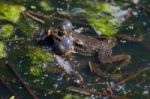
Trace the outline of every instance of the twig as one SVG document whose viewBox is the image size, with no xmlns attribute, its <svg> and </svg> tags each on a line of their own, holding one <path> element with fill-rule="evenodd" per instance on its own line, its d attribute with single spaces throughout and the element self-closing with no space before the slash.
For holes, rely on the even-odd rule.
<svg viewBox="0 0 150 99">
<path fill-rule="evenodd" d="M 126 82 L 136 77 L 143 72 L 150 69 L 150 67 L 147 67 L 143 69 L 138 71 L 138 72 L 120 81 L 113 86 L 112 87 L 112 88 L 117 87 L 117 86 Z"/>
<path fill-rule="evenodd" d="M 44 21 L 34 16 L 28 12 L 27 11 L 25 12 L 24 13 L 33 19 L 43 24 L 46 23 Z"/>
<path fill-rule="evenodd" d="M 90 69 L 91 73 L 94 73 L 98 76 L 102 76 L 102 72 L 100 68 L 98 66 L 94 65 L 92 65 L 92 64 L 89 60 L 88 65 Z"/>
<path fill-rule="evenodd" d="M 102 96 L 106 96 L 116 99 L 130 99 L 127 97 L 119 96 L 115 95 L 111 95 L 99 92 L 89 89 L 83 89 L 75 87 L 68 87 L 67 89 L 70 91 L 76 92 L 81 94 L 90 95 L 98 96 L 98 97 Z"/>
<path fill-rule="evenodd" d="M 111 93 L 108 94 L 113 95 L 113 92 L 111 87 L 109 83 L 110 82 L 106 82 L 107 86 L 107 90 Z"/>
<path fill-rule="evenodd" d="M 25 82 L 21 77 L 12 66 L 7 63 L 6 62 L 6 66 L 11 72 L 19 82 L 22 86 L 29 94 L 29 95 L 33 97 L 33 99 L 38 99 L 38 97 L 34 95 L 30 88 L 27 86 L 26 86 Z"/>
<path fill-rule="evenodd" d="M 63 21 L 66 19 L 64 18 L 57 17 L 50 15 L 46 15 L 41 13 L 37 13 L 30 11 L 25 11 L 33 15 L 41 17 L 48 19 L 53 19 Z M 75 20 L 69 19 L 70 20 L 75 23 L 82 24 L 80 25 L 90 26 L 88 24 Z"/>
<path fill-rule="evenodd" d="M 52 89 L 52 88 L 50 89 L 40 86 L 35 85 L 37 86 L 28 84 L 25 82 L 25 85 L 31 87 L 33 89 L 43 91 L 50 92 L 48 91 L 53 91 L 53 93 L 58 93 L 57 90 Z M 9 80 L 5 78 L 0 77 L 0 79 L 1 79 L 10 83 L 13 84 L 17 85 L 16 81 Z M 60 93 L 63 95 L 66 95 L 62 93 Z"/>
<path fill-rule="evenodd" d="M 141 84 L 140 85 L 144 83 L 149 80 L 150 82 L 150 77 L 146 78 L 137 84 Z"/>
<path fill-rule="evenodd" d="M 147 12 L 150 13 L 150 9 L 143 6 L 139 4 L 138 3 L 138 7 L 141 9 L 142 9 Z"/>
<path fill-rule="evenodd" d="M 20 99 L 18 95 L 6 84 L 4 80 L 0 79 L 0 81 L 8 90 L 10 92 L 14 95 L 16 99 Z"/>
</svg>

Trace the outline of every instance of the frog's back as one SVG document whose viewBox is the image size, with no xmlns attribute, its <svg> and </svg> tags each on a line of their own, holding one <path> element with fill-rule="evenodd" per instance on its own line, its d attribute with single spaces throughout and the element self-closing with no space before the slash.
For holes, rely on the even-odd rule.
<svg viewBox="0 0 150 99">
<path fill-rule="evenodd" d="M 99 51 L 99 50 L 102 51 L 108 50 L 113 48 L 114 47 L 116 43 L 116 39 L 114 37 L 110 37 L 96 36 L 88 36 L 83 34 L 73 33 L 72 36 L 73 37 L 75 42 L 80 42 L 82 45 L 87 47 L 88 48 L 89 48 Z"/>
</svg>

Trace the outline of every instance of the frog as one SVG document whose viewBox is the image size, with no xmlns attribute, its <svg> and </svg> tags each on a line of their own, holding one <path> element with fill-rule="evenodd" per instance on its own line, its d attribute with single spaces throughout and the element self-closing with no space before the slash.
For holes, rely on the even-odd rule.
<svg viewBox="0 0 150 99">
<path fill-rule="evenodd" d="M 111 64 L 115 62 L 120 62 L 122 63 L 118 66 L 120 67 L 128 65 L 128 64 L 131 60 L 131 55 L 127 54 L 123 54 L 113 55 L 113 49 L 118 43 L 117 44 L 117 39 L 127 40 L 133 42 L 140 42 L 144 40 L 143 35 L 136 36 L 132 36 L 124 34 L 120 34 L 116 36 L 111 36 L 93 35 L 86 35 L 82 33 L 78 33 L 74 31 L 71 31 L 73 26 L 71 22 L 68 20 L 66 20 L 62 22 L 61 25 L 62 28 L 60 29 L 67 31 L 65 32 L 69 32 L 68 35 L 72 37 L 73 41 L 73 52 L 76 53 L 86 56 L 91 56 L 95 55 L 99 58 L 98 59 L 102 64 L 106 64 L 107 63 Z"/>
<path fill-rule="evenodd" d="M 131 55 L 127 54 L 123 54 L 113 55 L 113 48 L 117 45 L 117 41 L 118 37 L 120 39 L 132 41 L 137 42 L 135 41 L 140 42 L 143 40 L 143 36 L 131 36 L 123 34 L 122 34 L 115 36 L 111 36 L 93 35 L 86 35 L 82 33 L 78 33 L 75 31 L 73 31 L 73 27 L 72 23 L 68 20 L 64 20 L 60 25 L 59 29 L 57 31 L 58 34 L 61 30 L 61 36 L 52 35 L 54 36 L 54 39 L 57 39 L 57 43 L 53 44 L 60 50 L 57 49 L 57 51 L 61 52 L 62 45 L 61 43 L 63 42 L 63 46 L 64 44 L 62 51 L 63 49 L 63 54 L 66 53 L 67 53 L 68 56 L 68 52 L 82 55 L 87 56 L 91 56 L 95 55 L 97 56 L 99 61 L 103 64 L 109 63 L 110 64 L 114 63 L 115 62 L 120 62 L 122 63 L 118 66 L 121 67 L 126 66 L 131 60 Z M 68 48 L 67 49 L 65 52 L 64 48 Z M 57 34 L 55 33 L 57 32 L 53 33 L 51 34 Z M 65 40 L 62 38 L 66 38 Z M 60 44 L 61 46 L 59 46 Z M 68 42 L 69 41 L 71 42 Z"/>
</svg>

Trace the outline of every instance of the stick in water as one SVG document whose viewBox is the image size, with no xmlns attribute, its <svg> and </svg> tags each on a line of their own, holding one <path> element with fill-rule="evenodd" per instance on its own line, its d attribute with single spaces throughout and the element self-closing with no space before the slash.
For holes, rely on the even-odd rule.
<svg viewBox="0 0 150 99">
<path fill-rule="evenodd" d="M 15 99 L 20 99 L 18 95 L 10 88 L 11 87 L 7 85 L 4 80 L 0 79 L 0 81 L 4 86 L 5 88 L 6 86 L 7 90 L 15 96 Z"/>
<path fill-rule="evenodd" d="M 26 85 L 24 81 L 21 77 L 12 66 L 8 64 L 8 63 L 7 61 L 6 66 L 12 73 L 22 86 L 30 95 L 31 97 L 32 95 L 33 99 L 38 99 L 38 97 L 34 95 L 30 88 L 27 86 Z"/>
</svg>

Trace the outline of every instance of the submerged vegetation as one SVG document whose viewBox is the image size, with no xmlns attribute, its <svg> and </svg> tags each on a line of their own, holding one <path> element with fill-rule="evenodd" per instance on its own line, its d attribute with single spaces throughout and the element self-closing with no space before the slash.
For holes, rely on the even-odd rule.
<svg viewBox="0 0 150 99">
<path fill-rule="evenodd" d="M 81 85 L 76 85 L 82 88 L 82 85 L 84 90 L 76 89 L 71 89 L 74 91 L 70 93 L 69 87 L 73 85 L 72 79 L 74 79 L 71 74 L 65 75 L 65 73 L 58 72 L 58 70 L 65 70 L 57 65 L 63 65 L 61 64 L 57 64 L 55 61 L 54 53 L 46 48 L 41 46 L 37 46 L 37 37 L 43 29 L 48 28 L 44 26 L 51 25 L 57 27 L 59 22 L 62 17 L 57 13 L 61 12 L 65 13 L 63 18 L 69 18 L 72 22 L 76 22 L 76 17 L 81 22 L 75 23 L 75 27 L 84 27 L 83 23 L 88 24 L 88 26 L 96 31 L 99 35 L 114 36 L 120 32 L 124 32 L 127 34 L 131 34 L 135 35 L 140 34 L 144 34 L 148 42 L 149 40 L 149 29 L 150 23 L 149 18 L 150 18 L 148 10 L 142 9 L 137 9 L 137 5 L 131 4 L 127 0 L 123 1 L 115 0 L 111 0 L 114 2 L 102 2 L 99 0 L 36 0 L 10 0 L 6 1 L 4 0 L 0 0 L 0 62 L 0 80 L 3 79 L 7 82 L 11 82 L 10 86 L 14 85 L 13 90 L 22 91 L 21 87 L 16 82 L 15 76 L 13 78 L 10 72 L 6 67 L 4 63 L 9 62 L 13 64 L 16 71 L 27 83 L 26 86 L 34 89 L 34 94 L 40 97 L 45 97 L 49 98 L 53 97 L 63 99 L 83 99 L 99 97 L 103 99 L 103 95 L 107 97 L 117 98 L 121 96 L 129 97 L 137 99 L 142 99 L 143 97 L 149 99 L 149 67 L 149 63 L 150 58 L 148 52 L 149 42 L 148 44 L 142 43 L 136 45 L 132 44 L 130 45 L 124 41 L 120 44 L 123 44 L 114 50 L 125 53 L 128 52 L 134 56 L 131 63 L 127 67 L 123 67 L 123 70 L 121 69 L 118 74 L 113 73 L 108 70 L 114 68 L 113 66 L 107 65 L 104 66 L 101 64 L 97 66 L 106 72 L 99 76 L 94 75 L 90 66 L 91 71 L 89 72 L 86 60 L 90 58 L 81 57 L 77 55 L 75 57 L 71 57 L 71 65 L 79 65 L 73 68 L 79 72 L 79 78 L 82 78 Z M 119 18 L 112 16 L 112 13 L 114 13 L 130 7 L 134 6 L 133 7 L 133 16 L 127 21 L 123 23 Z M 27 16 L 22 12 L 30 10 L 39 14 L 44 13 L 50 16 L 51 20 L 39 17 L 46 22 L 46 24 L 42 24 L 33 20 Z M 144 0 L 140 2 L 147 8 L 150 2 L 148 0 Z M 124 43 L 128 46 L 129 50 L 124 49 Z M 19 93 L 20 96 L 24 96 L 24 91 Z M 123 78 L 116 79 L 117 75 Z M 10 99 L 15 97 L 15 95 L 11 95 Z M 136 74 L 135 72 L 136 67 L 138 72 Z M 128 75 L 133 72 L 132 76 Z M 76 82 L 80 82 L 77 78 Z M 85 20 L 82 22 L 82 18 L 86 20 Z M 130 48 L 132 45 L 134 49 Z M 75 60 L 76 57 L 80 59 Z M 140 67 L 141 71 L 138 71 Z M 113 85 L 117 87 L 113 88 Z M 88 89 L 84 88 L 88 86 Z M 144 70 L 141 68 L 145 68 Z M 104 75 L 104 77 L 100 78 Z"/>
</svg>

